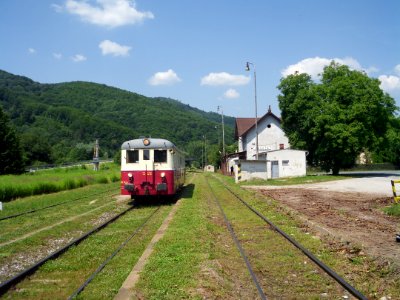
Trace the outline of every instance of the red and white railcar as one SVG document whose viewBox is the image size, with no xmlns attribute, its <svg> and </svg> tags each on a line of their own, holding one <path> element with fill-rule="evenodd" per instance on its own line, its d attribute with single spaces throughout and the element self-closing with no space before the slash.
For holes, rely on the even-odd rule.
<svg viewBox="0 0 400 300">
<path fill-rule="evenodd" d="M 141 138 L 127 141 L 122 144 L 121 149 L 121 195 L 131 195 L 131 198 L 142 196 L 173 195 L 183 186 L 185 178 L 185 161 L 184 154 L 176 148 L 174 144 L 168 140 L 156 138 Z"/>
</svg>

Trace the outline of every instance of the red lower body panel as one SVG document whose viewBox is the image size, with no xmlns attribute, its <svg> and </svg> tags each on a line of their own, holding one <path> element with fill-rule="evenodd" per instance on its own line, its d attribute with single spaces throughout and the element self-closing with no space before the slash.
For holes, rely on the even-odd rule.
<svg viewBox="0 0 400 300">
<path fill-rule="evenodd" d="M 164 170 L 160 171 L 121 171 L 121 195 L 142 196 L 175 195 L 177 189 L 176 180 L 176 172 L 173 170 Z"/>
</svg>

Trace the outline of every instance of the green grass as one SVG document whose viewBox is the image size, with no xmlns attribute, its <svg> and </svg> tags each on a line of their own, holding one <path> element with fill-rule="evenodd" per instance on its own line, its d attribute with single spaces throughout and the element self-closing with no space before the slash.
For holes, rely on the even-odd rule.
<svg viewBox="0 0 400 300">
<path fill-rule="evenodd" d="M 267 185 L 282 186 L 286 185 L 305 184 L 323 182 L 330 181 L 347 179 L 352 177 L 347 176 L 319 175 L 307 175 L 307 176 L 288 178 L 269 179 L 267 180 L 257 179 L 246 181 L 239 184 L 242 185 Z"/>
<path fill-rule="evenodd" d="M 266 198 L 255 191 L 250 191 L 241 189 L 237 186 L 231 185 L 232 189 L 244 198 L 249 200 L 250 204 L 303 245 L 321 260 L 368 297 L 372 299 L 378 299 L 383 296 L 391 295 L 393 299 L 400 298 L 400 281 L 398 278 L 398 272 L 391 264 L 381 265 L 374 259 L 365 255 L 362 251 L 352 251 L 360 249 L 354 247 L 349 249 L 347 244 L 336 241 L 329 238 L 323 239 L 313 235 L 311 228 L 305 227 L 302 221 L 297 218 L 297 214 L 286 210 L 277 202 L 272 199 Z M 291 268 L 290 265 L 287 270 L 281 269 L 281 273 L 290 272 Z M 224 181 L 226 177 L 221 177 Z"/>
<path fill-rule="evenodd" d="M 184 191 L 182 197 L 180 206 L 163 239 L 156 244 L 154 252 L 141 275 L 140 279 L 135 289 L 137 297 L 147 299 L 186 299 L 191 298 L 189 291 L 196 286 L 196 275 L 200 270 L 200 265 L 208 251 L 209 237 L 206 226 L 207 221 L 204 218 L 204 208 L 200 188 L 196 188 L 192 197 L 193 185 L 189 185 Z"/>
<path fill-rule="evenodd" d="M 144 206 L 129 212 L 118 220 L 68 251 L 57 259 L 48 262 L 43 266 L 32 276 L 18 285 L 16 290 L 10 291 L 9 296 L 14 299 L 65 299 L 73 293 L 105 259 L 109 257 L 124 240 L 133 233 L 136 228 L 152 213 L 158 208 L 154 206 Z M 137 261 L 164 218 L 170 210 L 170 206 L 166 205 L 162 207 L 144 228 L 123 248 L 85 289 L 78 297 L 78 299 L 112 299 L 115 295 Z"/>
<path fill-rule="evenodd" d="M 270 298 L 293 298 L 293 294 L 300 299 L 320 299 L 322 293 L 328 292 L 328 299 L 340 298 L 345 294 L 330 278 L 324 275 L 296 249 L 272 232 L 268 227 L 225 191 L 221 184 L 209 174 L 188 174 L 188 179 L 194 175 L 194 181 L 185 189 L 176 214 L 164 236 L 155 246 L 154 251 L 146 265 L 134 290 L 137 299 L 253 299 L 259 297 L 242 260 L 228 232 L 218 208 L 210 195 L 204 176 L 208 178 L 233 226 L 261 282 Z M 379 266 L 359 250 L 343 254 L 342 244 L 326 243 L 312 233 L 302 222 L 282 208 L 278 202 L 264 197 L 254 191 L 248 191 L 235 184 L 231 178 L 216 175 L 260 212 L 294 238 L 371 299 L 389 295 L 394 299 L 400 297 L 400 287 L 398 276 L 394 276 L 389 266 Z M 155 207 L 144 206 L 139 210 L 134 210 L 112 225 L 43 267 L 28 280 L 23 282 L 10 294 L 10 298 L 39 298 L 44 299 L 67 298 L 86 278 L 117 246 Z M 94 280 L 78 298 L 85 299 L 110 299 L 114 297 L 170 209 L 166 205 L 155 219 L 128 244 Z M 28 241 L 23 245 L 27 251 L 47 238 L 44 234 L 33 241 Z M 13 249 L 0 250 L 0 257 L 5 263 Z M 59 232 L 53 231 L 52 236 L 57 236 Z"/>
<path fill-rule="evenodd" d="M 0 176 L 0 202 L 6 202 L 18 198 L 42 194 L 53 193 L 65 190 L 75 189 L 81 187 L 93 184 L 102 183 L 102 184 L 119 181 L 120 175 L 119 166 L 110 163 L 101 167 L 99 171 L 94 171 L 85 167 L 85 168 L 80 167 L 62 168 L 34 172 L 21 175 L 8 175 Z"/>
<path fill-rule="evenodd" d="M 388 207 L 384 209 L 385 213 L 387 213 L 389 215 L 396 216 L 400 217 L 400 203 L 394 203 L 394 204 L 389 207 Z"/>
</svg>

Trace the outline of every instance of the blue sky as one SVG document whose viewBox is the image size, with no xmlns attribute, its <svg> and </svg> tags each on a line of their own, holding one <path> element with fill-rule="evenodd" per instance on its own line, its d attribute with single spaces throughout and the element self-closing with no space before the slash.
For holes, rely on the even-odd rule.
<svg viewBox="0 0 400 300">
<path fill-rule="evenodd" d="M 254 65 L 256 69 L 257 86 L 258 116 L 264 115 L 270 104 L 274 113 L 279 115 L 277 86 L 281 78 L 295 71 L 304 71 L 316 78 L 324 66 L 334 59 L 355 69 L 364 71 L 371 77 L 381 79 L 381 87 L 400 103 L 400 0 L 337 0 L 333 1 L 313 0 L 246 0 L 206 0 L 200 1 L 168 0 L 0 0 L 0 69 L 14 74 L 26 76 L 42 83 L 55 83 L 82 80 L 109 85 L 151 97 L 169 97 L 206 111 L 217 111 L 217 106 L 221 106 L 225 114 L 236 117 L 253 117 L 255 112 L 254 101 Z M 244 71 L 247 60 L 252 63 L 250 72 Z"/>
</svg>

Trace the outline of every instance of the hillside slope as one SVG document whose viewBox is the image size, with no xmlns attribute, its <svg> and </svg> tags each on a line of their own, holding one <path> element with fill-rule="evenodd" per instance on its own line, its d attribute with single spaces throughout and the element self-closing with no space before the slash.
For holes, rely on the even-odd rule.
<svg viewBox="0 0 400 300">
<path fill-rule="evenodd" d="M 35 82 L 26 77 L 14 75 L 0 70 L 0 104 L 9 115 L 17 130 L 21 136 L 23 145 L 26 150 L 30 149 L 27 154 L 27 161 L 56 162 L 71 161 L 91 156 L 93 143 L 96 138 L 100 139 L 101 153 L 106 157 L 112 157 L 118 150 L 123 141 L 141 136 L 149 136 L 166 138 L 174 142 L 180 147 L 190 152 L 198 152 L 193 145 L 200 145 L 205 134 L 209 144 L 217 144 L 222 131 L 216 129 L 220 124 L 221 117 L 216 113 L 207 113 L 172 99 L 162 98 L 150 98 L 145 96 L 100 84 L 85 82 L 75 82 L 52 84 L 43 84 Z M 224 117 L 225 127 L 226 144 L 233 144 L 233 135 L 234 117 Z M 194 156 L 200 153 L 189 153 Z"/>
</svg>

